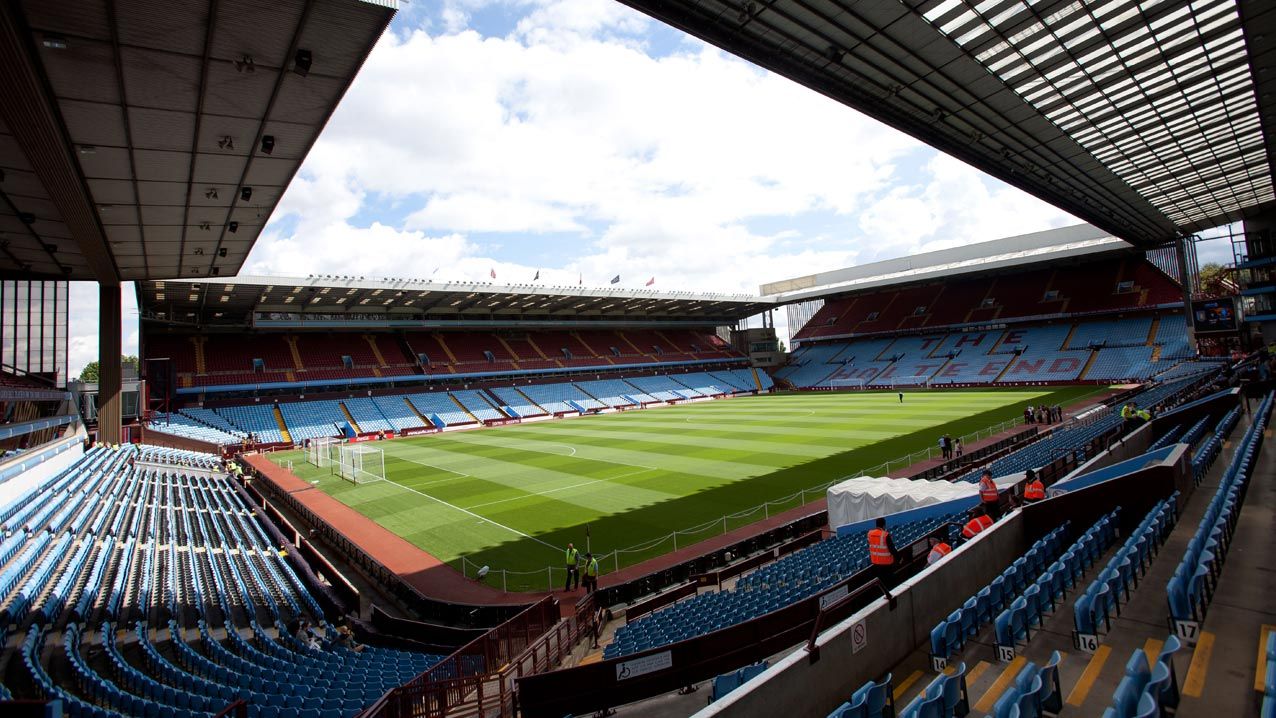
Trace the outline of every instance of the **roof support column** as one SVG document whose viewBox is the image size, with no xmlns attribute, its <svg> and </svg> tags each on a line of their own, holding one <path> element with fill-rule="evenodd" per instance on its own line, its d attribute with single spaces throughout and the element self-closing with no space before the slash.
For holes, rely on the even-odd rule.
<svg viewBox="0 0 1276 718">
<path fill-rule="evenodd" d="M 1189 243 L 1194 241 L 1193 236 L 1181 235 L 1175 239 L 1175 254 L 1178 265 L 1182 288 L 1188 345 L 1193 351 L 1197 350 L 1194 328 L 1194 314 L 1192 306 L 1192 288 L 1195 278 L 1190 272 L 1189 264 L 1187 256 Z"/>
<path fill-rule="evenodd" d="M 99 284 L 99 348 L 98 441 L 117 444 L 121 441 L 121 348 L 122 344 L 121 329 L 122 312 L 120 284 Z"/>
</svg>

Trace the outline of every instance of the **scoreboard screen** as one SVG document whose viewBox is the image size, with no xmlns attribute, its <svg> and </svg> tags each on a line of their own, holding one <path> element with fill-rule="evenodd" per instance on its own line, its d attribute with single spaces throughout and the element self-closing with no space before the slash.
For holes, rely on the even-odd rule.
<svg viewBox="0 0 1276 718">
<path fill-rule="evenodd" d="M 1192 301 L 1194 330 L 1198 333 L 1212 333 L 1237 332 L 1237 322 L 1233 298 L 1217 299 Z"/>
</svg>

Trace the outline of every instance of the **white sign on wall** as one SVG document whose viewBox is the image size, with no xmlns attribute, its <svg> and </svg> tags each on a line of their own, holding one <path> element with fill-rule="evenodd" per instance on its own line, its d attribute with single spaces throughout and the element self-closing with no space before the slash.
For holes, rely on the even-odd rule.
<svg viewBox="0 0 1276 718">
<path fill-rule="evenodd" d="M 865 619 L 853 624 L 851 631 L 852 643 L 852 650 L 853 654 L 858 653 L 867 646 L 867 632 Z"/>
<path fill-rule="evenodd" d="M 671 651 L 665 651 L 660 653 L 624 661 L 616 664 L 616 680 L 620 681 L 667 669 L 673 666 Z"/>
</svg>

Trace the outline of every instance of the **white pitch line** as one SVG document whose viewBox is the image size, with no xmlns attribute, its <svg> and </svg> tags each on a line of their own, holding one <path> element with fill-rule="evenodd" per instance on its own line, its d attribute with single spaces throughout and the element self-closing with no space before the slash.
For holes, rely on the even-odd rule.
<svg viewBox="0 0 1276 718">
<path fill-rule="evenodd" d="M 558 552 L 561 547 L 553 545 L 513 528 L 487 518 L 433 496 L 396 482 L 390 481 L 393 485 L 431 500 L 461 512 L 485 522 L 513 533 L 537 542 Z"/>
<path fill-rule="evenodd" d="M 790 414 L 776 413 L 769 418 L 751 419 L 743 419 L 733 423 L 739 424 L 773 422 L 777 418 L 789 418 L 801 416 L 815 416 L 814 410 L 808 409 L 803 413 Z M 690 423 L 694 422 L 701 423 L 713 423 L 714 420 L 733 417 L 733 414 L 727 413 L 725 414 L 715 414 L 707 418 L 711 419 L 707 421 L 705 415 L 685 417 L 684 422 Z"/>
<path fill-rule="evenodd" d="M 471 475 L 425 462 L 413 459 L 400 455 L 392 454 L 392 456 L 414 463 L 421 465 L 455 474 L 459 476 L 468 478 L 472 477 Z"/>
<path fill-rule="evenodd" d="M 542 496 L 553 493 L 614 480 L 654 470 L 654 468 L 643 468 L 636 471 L 627 473 L 619 476 L 593 480 L 563 487 L 536 492 L 525 492 L 520 496 L 483 503 L 467 507 L 469 509 L 474 509 L 519 500 L 533 496 Z"/>
</svg>

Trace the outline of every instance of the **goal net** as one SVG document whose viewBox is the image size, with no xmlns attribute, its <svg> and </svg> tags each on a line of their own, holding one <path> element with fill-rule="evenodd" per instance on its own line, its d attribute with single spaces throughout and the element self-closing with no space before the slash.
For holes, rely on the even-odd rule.
<svg viewBox="0 0 1276 718">
<path fill-rule="evenodd" d="M 330 468 L 335 462 L 335 449 L 339 444 L 338 440 L 329 437 L 312 439 L 306 450 L 307 462 L 321 468 Z"/>
<path fill-rule="evenodd" d="M 837 378 L 827 381 L 828 387 L 837 389 L 841 388 L 862 389 L 866 386 L 866 380 L 862 378 Z"/>
<path fill-rule="evenodd" d="M 362 444 L 343 444 L 339 448 L 338 475 L 347 480 L 357 484 L 385 479 L 384 462 L 384 455 L 382 449 Z"/>
</svg>

